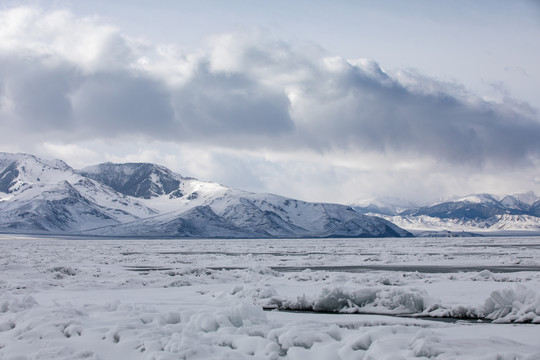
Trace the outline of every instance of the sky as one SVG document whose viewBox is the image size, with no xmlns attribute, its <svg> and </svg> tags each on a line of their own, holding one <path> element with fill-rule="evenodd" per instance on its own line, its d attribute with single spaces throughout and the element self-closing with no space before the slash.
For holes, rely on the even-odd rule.
<svg viewBox="0 0 540 360">
<path fill-rule="evenodd" d="M 44 158 L 61 158 L 76 169 L 103 162 L 155 162 L 181 174 L 254 192 L 268 192 L 309 201 L 351 203 L 385 196 L 421 202 L 474 193 L 506 194 L 533 191 L 540 195 L 540 30 L 540 2 L 531 0 L 379 1 L 211 1 L 133 0 L 103 1 L 20 1 L 4 0 L 0 6 L 0 151 L 31 153 Z"/>
</svg>

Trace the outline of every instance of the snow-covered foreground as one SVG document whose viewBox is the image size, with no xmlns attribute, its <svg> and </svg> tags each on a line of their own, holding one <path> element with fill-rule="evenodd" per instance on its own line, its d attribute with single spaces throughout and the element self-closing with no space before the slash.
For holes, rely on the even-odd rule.
<svg viewBox="0 0 540 360">
<path fill-rule="evenodd" d="M 0 234 L 0 359 L 381 359 L 540 359 L 540 237 L 486 238 L 315 239 L 275 240 L 183 240 L 59 238 Z"/>
</svg>

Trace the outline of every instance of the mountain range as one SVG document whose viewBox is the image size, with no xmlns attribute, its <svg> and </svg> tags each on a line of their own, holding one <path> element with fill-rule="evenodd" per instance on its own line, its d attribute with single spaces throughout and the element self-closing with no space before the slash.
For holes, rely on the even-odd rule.
<svg viewBox="0 0 540 360">
<path fill-rule="evenodd" d="M 455 198 L 421 206 L 409 203 L 409 207 L 403 205 L 403 201 L 398 199 L 394 200 L 388 198 L 362 203 L 350 204 L 358 212 L 382 217 L 412 232 L 436 230 L 441 231 L 474 231 L 479 232 L 492 231 L 540 231 L 540 198 L 532 192 L 527 193 L 499 196 L 491 194 L 474 194 L 463 197 Z"/>
<path fill-rule="evenodd" d="M 260 194 L 234 189 L 218 184 L 181 176 L 162 166 L 148 163 L 131 163 L 123 164 L 105 163 L 78 170 L 72 168 L 61 160 L 44 160 L 29 154 L 0 153 L 0 232 L 118 236 L 221 238 L 241 237 L 250 238 L 345 237 L 391 237 L 412 236 L 409 232 L 382 218 L 362 214 L 345 205 L 307 202 L 270 194 Z"/>
</svg>

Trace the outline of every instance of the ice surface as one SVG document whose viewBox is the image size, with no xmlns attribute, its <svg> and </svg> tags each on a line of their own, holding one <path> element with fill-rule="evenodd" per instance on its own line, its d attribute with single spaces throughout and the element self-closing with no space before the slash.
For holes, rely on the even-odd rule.
<svg viewBox="0 0 540 360">
<path fill-rule="evenodd" d="M 540 273 L 537 269 L 540 250 L 540 237 L 493 238 L 339 239 L 191 240 L 62 238 L 0 235 L 0 359 L 331 359 L 540 359 Z M 362 272 L 348 272 L 344 266 L 366 266 Z M 516 267 L 515 272 L 495 272 L 498 266 Z M 306 269 L 301 271 L 281 271 L 286 266 Z M 424 272 L 410 270 L 413 265 L 426 267 Z M 334 271 L 309 269 L 334 266 Z M 437 271 L 442 266 L 456 271 Z"/>
</svg>

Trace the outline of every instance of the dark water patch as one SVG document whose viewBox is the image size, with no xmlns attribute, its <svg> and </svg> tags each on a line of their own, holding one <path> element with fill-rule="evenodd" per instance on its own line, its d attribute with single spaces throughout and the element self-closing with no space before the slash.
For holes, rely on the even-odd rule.
<svg viewBox="0 0 540 360">
<path fill-rule="evenodd" d="M 473 251 L 463 252 L 444 252 L 440 251 L 442 252 L 433 252 L 425 253 L 426 255 L 433 256 L 439 255 L 450 256 L 479 256 L 477 255 L 484 256 L 491 256 L 495 254 L 492 252 L 483 252 L 481 251 L 477 252 Z M 508 253 L 496 253 L 497 256 L 508 255 Z"/>
<path fill-rule="evenodd" d="M 486 248 L 519 248 L 536 249 L 540 249 L 540 244 L 538 243 L 513 243 L 491 244 L 487 244 L 479 243 L 477 244 L 459 244 L 454 246 L 458 247 L 471 248 L 471 247 Z"/>
<path fill-rule="evenodd" d="M 130 271 L 139 272 L 162 271 L 167 271 L 175 269 L 171 267 L 149 266 L 125 266 L 126 270 Z"/>
<path fill-rule="evenodd" d="M 540 265 L 498 265 L 492 266 L 488 265 L 480 266 L 420 265 L 402 265 L 355 265 L 333 266 L 274 266 L 269 269 L 279 272 L 301 272 L 306 270 L 335 272 L 358 273 L 373 271 L 408 272 L 429 273 L 447 273 L 470 272 L 479 272 L 485 270 L 495 273 L 510 273 L 526 271 L 533 272 L 540 272 Z M 129 271 L 141 272 L 158 271 L 165 271 L 177 269 L 172 267 L 154 266 L 124 266 Z M 246 270 L 250 267 L 236 266 L 223 266 L 221 267 L 205 267 L 209 270 L 221 271 Z"/>
<path fill-rule="evenodd" d="M 213 251 L 167 251 L 165 252 L 157 252 L 157 254 L 164 255 L 219 255 L 234 256 L 257 255 L 280 256 L 295 256 L 318 255 L 378 255 L 374 253 L 361 253 L 363 254 L 355 253 L 343 253 L 321 252 L 248 252 L 235 252 Z"/>
<path fill-rule="evenodd" d="M 468 272 L 479 272 L 487 269 L 493 273 L 509 273 L 527 271 L 540 272 L 540 266 L 534 265 L 498 265 L 492 266 L 488 265 L 476 266 L 418 265 L 404 265 L 357 265 L 335 266 L 291 266 L 271 267 L 272 270 L 280 272 L 300 272 L 309 269 L 313 271 L 345 272 L 350 273 L 359 273 L 371 271 L 385 271 L 408 272 L 431 273 L 445 273 Z"/>
<path fill-rule="evenodd" d="M 322 314 L 335 315 L 342 315 L 365 316 L 367 315 L 372 316 L 381 316 L 395 318 L 401 318 L 423 320 L 438 322 L 460 324 L 460 323 L 467 324 L 491 324 L 493 320 L 473 318 L 451 317 L 433 317 L 428 315 L 406 314 L 388 314 L 384 313 L 362 312 L 356 312 L 352 313 L 342 312 L 323 311 L 308 309 L 310 310 L 301 310 L 283 309 L 272 307 L 263 307 L 263 311 L 275 311 L 287 313 L 296 313 L 320 315 Z"/>
<path fill-rule="evenodd" d="M 451 266 L 429 265 L 347 265 L 343 266 L 274 266 L 269 269 L 279 272 L 301 272 L 306 270 L 317 271 L 360 273 L 372 271 L 418 272 L 419 273 L 447 273 L 470 272 L 479 272 L 487 269 L 493 273 L 509 273 L 525 271 L 540 272 L 540 266 L 531 265 L 531 266 L 524 265 L 478 266 Z M 214 270 L 244 270 L 249 268 L 239 266 L 235 267 L 227 266 L 221 267 L 207 267 L 207 269 Z"/>
<path fill-rule="evenodd" d="M 160 252 L 123 252 L 119 254 L 126 256 L 135 255 L 148 255 L 152 254 L 165 255 L 181 255 L 185 256 L 196 255 L 214 255 L 237 256 L 255 255 L 276 256 L 298 256 L 321 255 L 334 255 L 345 256 L 349 255 L 354 256 L 371 256 L 380 255 L 380 253 L 372 253 L 354 252 L 356 253 L 349 252 L 345 253 L 339 252 L 335 253 L 331 252 L 235 252 L 213 251 L 164 251 Z"/>
</svg>

